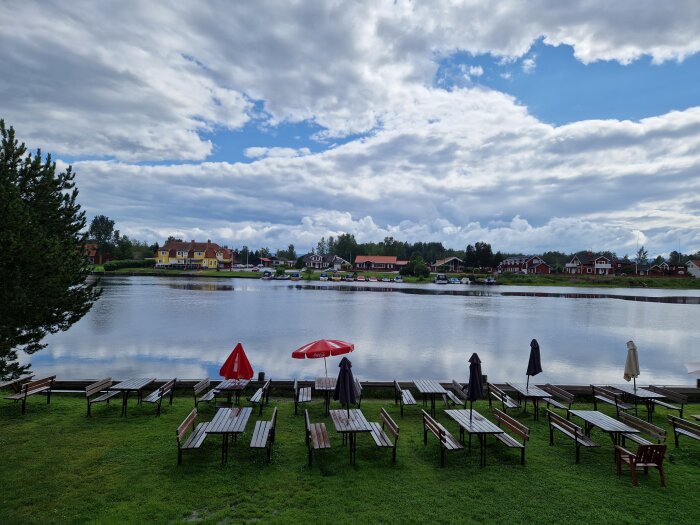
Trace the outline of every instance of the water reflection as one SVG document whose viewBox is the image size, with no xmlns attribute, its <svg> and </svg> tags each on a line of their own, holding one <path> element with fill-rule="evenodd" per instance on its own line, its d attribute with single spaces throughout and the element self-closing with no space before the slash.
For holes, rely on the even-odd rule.
<svg viewBox="0 0 700 525">
<path fill-rule="evenodd" d="M 103 278 L 104 294 L 92 311 L 67 332 L 47 336 L 48 349 L 31 356 L 36 374 L 53 373 L 67 379 L 153 375 L 162 378 L 217 377 L 219 367 L 238 340 L 242 342 L 256 371 L 265 371 L 268 377 L 309 379 L 323 372 L 323 360 L 291 360 L 291 351 L 314 339 L 335 338 L 355 342 L 356 350 L 351 356 L 354 373 L 361 379 L 378 380 L 426 378 L 467 381 L 469 355 L 477 350 L 483 362 L 484 372 L 494 381 L 524 380 L 531 338 L 540 341 L 544 372 L 537 376 L 537 382 L 580 383 L 621 382 L 628 340 L 635 340 L 640 352 L 641 383 L 690 384 L 695 378 L 686 374 L 682 363 L 700 360 L 700 329 L 696 323 L 700 293 L 683 291 L 685 301 L 669 301 L 659 290 L 587 290 L 584 294 L 559 288 L 537 289 L 424 285 L 296 284 L 237 279 L 234 287 L 228 279 L 211 280 L 145 277 Z M 330 359 L 328 368 L 335 371 L 338 359 Z"/>
</svg>

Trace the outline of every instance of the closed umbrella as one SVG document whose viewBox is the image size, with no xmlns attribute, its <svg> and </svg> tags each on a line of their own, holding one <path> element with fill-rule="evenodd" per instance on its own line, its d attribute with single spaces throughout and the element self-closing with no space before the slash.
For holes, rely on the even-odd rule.
<svg viewBox="0 0 700 525">
<path fill-rule="evenodd" d="M 250 380 L 253 376 L 254 372 L 246 355 L 241 343 L 239 342 L 221 367 L 219 374 L 226 379 L 245 379 Z"/>
<path fill-rule="evenodd" d="M 540 355 L 540 348 L 538 343 L 536 339 L 533 339 L 530 344 L 531 350 L 526 374 L 527 376 L 526 388 L 529 388 L 529 378 L 542 372 L 541 362 Z"/>
<path fill-rule="evenodd" d="M 332 356 L 345 354 L 354 351 L 354 344 L 338 340 L 323 339 L 309 343 L 292 352 L 292 358 L 300 359 L 311 358 L 324 358 L 324 365 L 327 378 L 327 369 L 326 358 Z"/>
<path fill-rule="evenodd" d="M 349 405 L 356 403 L 356 398 L 354 386 L 354 380 L 351 361 L 347 357 L 343 357 L 339 364 L 340 369 L 335 388 L 333 399 L 340 401 L 341 405 L 346 405 L 349 414 Z"/>
<path fill-rule="evenodd" d="M 692 362 L 694 363 L 689 363 L 685 364 L 688 374 L 695 374 L 700 373 L 700 362 Z"/>
<path fill-rule="evenodd" d="M 466 394 L 470 402 L 470 423 L 472 418 L 472 411 L 473 401 L 482 397 L 483 393 L 482 373 L 481 368 L 481 362 L 477 354 L 473 353 L 469 360 L 470 365 L 469 368 L 469 382 Z"/>
<path fill-rule="evenodd" d="M 627 344 L 628 351 L 623 376 L 626 381 L 634 380 L 634 390 L 636 390 L 636 379 L 640 374 L 637 349 L 635 343 L 632 341 L 628 341 Z"/>
</svg>

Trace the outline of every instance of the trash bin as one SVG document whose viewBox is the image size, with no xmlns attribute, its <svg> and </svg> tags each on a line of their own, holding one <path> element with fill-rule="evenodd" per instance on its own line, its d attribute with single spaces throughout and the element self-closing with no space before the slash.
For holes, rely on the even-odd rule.
<svg viewBox="0 0 700 525">
<path fill-rule="evenodd" d="M 262 371 L 258 373 L 258 381 L 262 381 L 261 382 L 265 380 L 265 373 L 266 372 Z"/>
</svg>

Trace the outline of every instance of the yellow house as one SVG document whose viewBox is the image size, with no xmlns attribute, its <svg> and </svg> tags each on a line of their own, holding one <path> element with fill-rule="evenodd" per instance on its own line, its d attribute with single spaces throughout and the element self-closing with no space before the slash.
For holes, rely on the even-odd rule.
<svg viewBox="0 0 700 525">
<path fill-rule="evenodd" d="M 163 267 L 181 269 L 207 269 L 230 268 L 233 261 L 233 251 L 227 248 L 223 248 L 209 240 L 206 243 L 193 240 L 189 242 L 175 241 L 167 242 L 164 246 L 158 249 L 156 253 L 156 267 Z"/>
</svg>

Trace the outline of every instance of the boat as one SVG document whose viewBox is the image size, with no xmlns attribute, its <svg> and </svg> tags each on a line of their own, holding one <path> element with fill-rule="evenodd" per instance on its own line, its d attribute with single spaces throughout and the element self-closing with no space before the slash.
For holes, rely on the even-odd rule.
<svg viewBox="0 0 700 525">
<path fill-rule="evenodd" d="M 364 282 L 366 280 L 364 275 L 359 275 L 358 277 L 357 275 L 356 281 L 360 282 Z"/>
<path fill-rule="evenodd" d="M 472 283 L 468 277 L 464 277 L 461 279 L 461 283 L 464 284 L 468 285 Z"/>
<path fill-rule="evenodd" d="M 491 277 L 487 277 L 484 281 L 484 284 L 490 285 L 494 285 L 498 283 L 497 282 L 495 278 Z"/>
<path fill-rule="evenodd" d="M 328 281 L 329 279 L 328 274 L 324 272 L 320 274 L 320 281 Z"/>
<path fill-rule="evenodd" d="M 265 280 L 271 280 L 273 277 L 273 275 L 271 271 L 267 271 L 267 270 L 263 272 L 262 279 Z"/>
<path fill-rule="evenodd" d="M 393 281 L 390 278 L 385 276 L 381 278 L 381 282 L 388 282 L 386 283 Z"/>
<path fill-rule="evenodd" d="M 285 274 L 281 274 L 274 277 L 275 280 L 289 280 L 290 278 L 290 276 L 288 274 L 284 273 Z"/>
<path fill-rule="evenodd" d="M 434 281 L 435 284 L 448 284 L 448 280 L 445 274 L 436 274 Z"/>
<path fill-rule="evenodd" d="M 460 280 L 458 278 L 454 277 L 453 277 L 449 279 L 449 284 L 461 284 Z"/>
<path fill-rule="evenodd" d="M 397 276 L 395 276 L 393 280 L 396 283 L 403 283 L 403 280 L 401 276 L 399 275 Z"/>
<path fill-rule="evenodd" d="M 344 278 L 345 281 L 351 282 L 355 280 L 353 274 L 346 274 Z"/>
<path fill-rule="evenodd" d="M 293 281 L 299 281 L 301 277 L 299 272 L 293 272 L 292 274 L 291 272 L 290 279 Z"/>
<path fill-rule="evenodd" d="M 341 281 L 342 278 L 341 275 L 336 272 L 336 273 L 333 274 L 331 278 L 332 281 L 337 282 Z"/>
<path fill-rule="evenodd" d="M 370 276 L 368 280 L 370 281 L 368 282 L 378 282 L 378 280 L 376 276 Z"/>
</svg>

